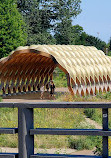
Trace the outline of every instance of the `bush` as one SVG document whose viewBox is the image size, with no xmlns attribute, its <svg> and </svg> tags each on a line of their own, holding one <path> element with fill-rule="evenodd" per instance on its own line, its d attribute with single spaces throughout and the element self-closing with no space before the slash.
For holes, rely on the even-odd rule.
<svg viewBox="0 0 111 158">
<path fill-rule="evenodd" d="M 82 150 L 85 149 L 90 150 L 94 148 L 96 144 L 97 140 L 97 138 L 93 136 L 80 136 L 79 138 L 71 136 L 72 137 L 69 137 L 68 141 L 69 145 L 69 149 L 70 148 L 78 150 Z"/>
<path fill-rule="evenodd" d="M 94 109 L 90 108 L 86 108 L 85 110 L 84 108 L 84 112 L 86 116 L 99 123 L 100 125 L 102 122 L 102 114 L 101 109 L 96 109 L 92 108 Z"/>
<path fill-rule="evenodd" d="M 87 117 L 92 118 L 94 117 L 95 113 L 95 109 L 93 108 L 94 109 L 90 108 L 92 109 L 86 108 L 88 109 L 84 109 L 84 112 Z"/>
<path fill-rule="evenodd" d="M 95 148 L 94 154 L 98 155 L 99 156 L 103 155 L 102 154 L 102 138 L 98 136 L 97 139 L 96 146 L 96 150 Z"/>
</svg>

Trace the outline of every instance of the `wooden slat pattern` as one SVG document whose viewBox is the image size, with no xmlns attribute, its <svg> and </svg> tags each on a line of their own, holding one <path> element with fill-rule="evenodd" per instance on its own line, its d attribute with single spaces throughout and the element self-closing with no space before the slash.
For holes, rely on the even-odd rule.
<svg viewBox="0 0 111 158">
<path fill-rule="evenodd" d="M 92 95 L 96 94 L 100 92 L 111 91 L 111 57 L 105 56 L 103 52 L 98 50 L 94 47 L 74 45 L 31 45 L 33 46 L 21 47 L 17 48 L 11 55 L 6 58 L 0 60 L 0 91 L 1 89 L 3 94 L 9 94 L 21 92 L 25 92 L 33 90 L 35 91 L 35 86 L 36 88 L 39 83 L 40 87 L 43 83 L 47 85 L 46 78 L 50 79 L 52 74 L 54 70 L 57 66 L 67 75 L 68 87 L 72 95 Z"/>
</svg>

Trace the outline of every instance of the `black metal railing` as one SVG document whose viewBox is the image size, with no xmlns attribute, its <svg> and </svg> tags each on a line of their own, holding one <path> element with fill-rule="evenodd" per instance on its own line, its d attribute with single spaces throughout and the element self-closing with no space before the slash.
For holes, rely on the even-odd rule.
<svg viewBox="0 0 111 158">
<path fill-rule="evenodd" d="M 87 157 L 88 158 L 92 157 L 97 158 L 108 158 L 108 136 L 111 136 L 111 130 L 108 129 L 108 109 L 111 108 L 111 103 L 105 103 L 77 102 L 58 102 L 34 103 L 7 103 L 1 102 L 0 104 L 0 108 L 18 108 L 18 128 L 0 128 L 0 134 L 13 134 L 18 133 L 18 153 L 0 153 L 0 158 L 39 158 L 43 157 L 48 158 L 56 158 L 60 157 L 63 158 L 68 157 L 85 158 Z M 67 129 L 49 128 L 40 128 L 34 129 L 33 110 L 35 108 L 101 108 L 102 110 L 103 129 Z M 54 154 L 34 154 L 34 136 L 35 134 L 40 135 L 38 134 L 47 135 L 87 135 L 98 136 L 102 136 L 103 151 L 103 155 L 102 156 L 98 156 L 74 155 L 66 155 L 58 154 L 60 155 Z"/>
</svg>

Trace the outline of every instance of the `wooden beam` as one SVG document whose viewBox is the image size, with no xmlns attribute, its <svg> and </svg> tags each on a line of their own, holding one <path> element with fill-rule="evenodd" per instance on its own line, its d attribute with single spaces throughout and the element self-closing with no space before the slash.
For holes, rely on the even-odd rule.
<svg viewBox="0 0 111 158">
<path fill-rule="evenodd" d="M 71 78 L 69 74 L 69 73 L 66 74 L 67 80 L 67 82 L 68 88 L 72 96 L 73 95 L 74 97 L 74 93 L 73 90 L 71 86 Z"/>
</svg>

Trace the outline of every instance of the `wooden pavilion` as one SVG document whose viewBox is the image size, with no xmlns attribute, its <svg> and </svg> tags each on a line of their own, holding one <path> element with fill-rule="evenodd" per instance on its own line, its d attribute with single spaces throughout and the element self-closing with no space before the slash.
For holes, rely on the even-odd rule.
<svg viewBox="0 0 111 158">
<path fill-rule="evenodd" d="M 30 45 L 32 46 L 19 47 L 15 50 L 7 57 L 0 59 L 0 91 L 3 93 L 0 95 L 10 95 L 16 93 L 26 92 L 33 91 L 37 91 L 37 86 L 41 87 L 42 84 L 46 85 L 52 78 L 52 75 L 55 68 L 58 67 L 66 74 L 67 78 L 67 82 L 68 88 L 72 95 L 91 95 L 95 94 L 99 92 L 107 91 L 111 91 L 111 57 L 106 56 L 103 51 L 97 50 L 95 47 L 78 45 Z"/>
</svg>

